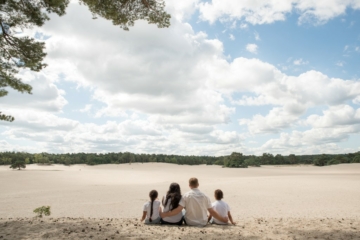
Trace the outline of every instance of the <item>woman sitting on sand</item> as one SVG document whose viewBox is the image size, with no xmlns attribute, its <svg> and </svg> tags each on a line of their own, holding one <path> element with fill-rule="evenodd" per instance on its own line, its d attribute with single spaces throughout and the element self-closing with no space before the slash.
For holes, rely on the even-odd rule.
<svg viewBox="0 0 360 240">
<path fill-rule="evenodd" d="M 165 198 L 162 199 L 162 203 L 164 207 L 163 212 L 168 212 L 178 207 L 182 196 L 181 197 L 181 192 L 179 184 L 175 183 L 171 183 L 171 184 Z M 183 216 L 181 211 L 179 213 L 175 215 L 170 217 L 166 217 L 160 220 L 160 223 L 163 224 L 178 225 L 182 225 L 183 220 Z"/>
</svg>

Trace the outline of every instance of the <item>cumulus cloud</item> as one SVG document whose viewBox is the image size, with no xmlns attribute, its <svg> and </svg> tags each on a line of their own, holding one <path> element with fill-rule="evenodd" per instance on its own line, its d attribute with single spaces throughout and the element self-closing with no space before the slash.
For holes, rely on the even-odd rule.
<svg viewBox="0 0 360 240">
<path fill-rule="evenodd" d="M 222 41 L 211 39 L 203 32 L 195 32 L 186 21 L 198 5 L 203 10 L 218 2 L 204 3 L 194 0 L 180 2 L 172 1 L 168 3 L 168 8 L 173 17 L 171 29 L 160 29 L 141 21 L 127 33 L 102 19 L 94 21 L 86 7 L 71 2 L 65 17 L 51 16 L 52 20 L 42 28 L 31 30 L 51 37 L 45 40 L 48 54 L 46 60 L 50 67 L 38 74 L 24 73 L 25 79 L 34 86 L 34 95 L 28 99 L 23 97 L 10 99 L 6 104 L 14 110 L 8 112 L 16 116 L 15 123 L 1 123 L 2 135 L 10 140 L 0 142 L 1 149 L 12 149 L 18 146 L 11 143 L 19 140 L 35 142 L 37 147 L 30 151 L 69 152 L 96 152 L 123 151 L 180 154 L 191 154 L 226 155 L 234 151 L 254 153 L 268 149 L 306 149 L 318 143 L 320 147 L 310 150 L 337 149 L 334 143 L 344 141 L 353 133 L 358 133 L 359 111 L 348 103 L 359 104 L 360 86 L 358 82 L 328 77 L 319 71 L 309 71 L 296 76 L 286 75 L 273 65 L 254 58 L 250 59 L 239 57 L 230 61 L 225 57 Z M 272 1 L 264 7 L 261 2 L 247 1 L 243 2 L 233 1 L 233 7 L 244 4 L 245 8 L 237 8 L 241 17 L 231 14 L 231 25 L 241 18 L 241 28 L 248 28 L 248 23 L 259 24 L 285 19 L 286 13 L 298 8 L 298 3 Z M 68 115 L 62 113 L 67 102 L 65 92 L 58 87 L 58 81 L 72 82 L 79 86 L 90 89 L 91 99 L 101 102 L 100 107 L 86 102 L 77 107 L 76 111 L 91 112 L 93 116 L 101 118 L 100 124 L 88 118 L 86 122 L 74 120 Z M 243 145 L 246 138 L 265 133 L 280 134 L 279 138 L 272 139 L 259 148 L 250 148 Z M 238 119 L 234 118 L 237 106 L 260 106 L 269 105 L 268 112 Z M 231 123 L 232 119 L 235 123 L 247 127 L 247 132 L 239 132 L 232 130 L 221 130 L 221 126 Z M 222 4 L 221 12 L 215 11 L 208 17 L 222 18 L 228 13 L 227 4 Z M 322 114 L 305 115 L 308 109 L 320 106 L 325 109 Z M 297 126 L 309 128 L 305 131 L 293 131 L 284 135 L 283 130 Z M 257 53 L 259 47 L 255 44 L 247 44 L 247 51 Z M 295 60 L 289 62 L 304 64 L 303 59 Z M 261 39 L 254 32 L 255 41 Z M 359 7 L 353 3 L 352 8 Z M 257 15 L 251 12 L 257 10 Z"/>
<path fill-rule="evenodd" d="M 28 108 L 53 112 L 61 112 L 63 107 L 68 103 L 65 97 L 65 92 L 57 87 L 55 83 L 58 77 L 51 74 L 46 73 L 45 71 L 38 73 L 26 70 L 19 73 L 18 77 L 22 79 L 22 81 L 32 86 L 32 94 L 20 93 L 12 89 L 7 89 L 9 93 L 7 96 L 1 99 L 0 106 L 5 112 L 9 109 L 19 108 L 18 109 Z"/>
<path fill-rule="evenodd" d="M 246 46 L 246 50 L 251 53 L 256 54 L 257 54 L 258 48 L 259 47 L 255 44 L 247 44 Z"/>
<path fill-rule="evenodd" d="M 299 65 L 297 66 L 302 65 L 306 65 L 310 62 L 306 61 L 305 61 L 301 58 L 299 59 L 297 59 L 293 61 L 294 66 L 295 65 Z"/>
<path fill-rule="evenodd" d="M 212 23 L 219 19 L 231 21 L 240 20 L 253 24 L 268 24 L 277 21 L 284 21 L 287 15 L 293 12 L 299 13 L 298 23 L 300 24 L 308 22 L 315 24 L 322 24 L 333 18 L 344 14 L 347 8 L 360 9 L 360 3 L 356 0 L 341 1 L 337 0 L 322 1 L 302 0 L 289 0 L 283 1 L 275 0 L 247 1 L 225 0 L 213 0 L 210 2 L 203 2 L 199 3 L 199 10 L 201 15 L 201 19 Z"/>
</svg>

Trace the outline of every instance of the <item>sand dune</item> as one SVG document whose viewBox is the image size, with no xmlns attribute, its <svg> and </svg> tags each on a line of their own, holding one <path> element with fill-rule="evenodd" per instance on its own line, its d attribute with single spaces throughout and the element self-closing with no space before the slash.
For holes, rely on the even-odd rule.
<svg viewBox="0 0 360 240">
<path fill-rule="evenodd" d="M 58 165 L 46 166 L 28 165 L 25 171 L 10 170 L 7 166 L 0 166 L 0 235 L 5 231 L 9 234 L 10 229 L 15 229 L 20 225 L 27 229 L 22 238 L 32 239 L 46 237 L 53 231 L 58 238 L 62 237 L 58 224 L 73 225 L 80 235 L 74 235 L 74 239 L 82 234 L 79 230 L 84 227 L 83 222 L 95 225 L 108 221 L 112 218 L 117 224 L 109 226 L 109 240 L 117 226 L 123 224 L 122 231 L 132 232 L 135 238 L 151 238 L 152 232 L 161 233 L 162 238 L 172 240 L 169 228 L 157 227 L 144 231 L 147 227 L 140 225 L 130 231 L 129 225 L 140 224 L 133 219 L 141 216 L 141 207 L 148 198 L 148 191 L 156 189 L 162 197 L 171 182 L 178 182 L 185 193 L 188 189 L 187 181 L 191 176 L 199 177 L 200 189 L 213 199 L 213 191 L 218 188 L 224 191 L 225 199 L 230 205 L 232 214 L 240 225 L 229 227 L 206 227 L 206 233 L 197 232 L 199 228 L 189 228 L 191 235 L 198 236 L 205 235 L 207 240 L 213 230 L 214 237 L 223 238 L 222 231 L 226 231 L 226 236 L 234 235 L 234 240 L 241 237 L 252 239 L 251 236 L 274 238 L 278 236 L 290 238 L 294 236 L 304 240 L 307 233 L 312 234 L 320 231 L 329 234 L 339 234 L 347 239 L 352 237 L 360 239 L 357 229 L 350 228 L 355 225 L 359 226 L 360 210 L 360 164 L 347 164 L 324 167 L 304 166 L 264 166 L 259 168 L 239 169 L 228 169 L 217 166 L 182 166 L 160 163 L 147 163 L 145 164 L 132 164 L 89 166 L 83 165 L 66 166 Z M 51 206 L 53 220 L 45 219 L 43 223 L 33 220 L 33 209 L 43 205 Z M 117 234 L 113 237 L 117 239 L 121 236 Z M 268 224 L 262 222 L 258 223 L 260 218 Z M 28 218 L 21 221 L 17 218 Z M 40 227 L 45 223 L 48 227 Z M 128 226 L 123 225 L 129 220 Z M 67 217 L 76 219 L 71 221 Z M 94 238 L 99 237 L 95 233 Z"/>
</svg>

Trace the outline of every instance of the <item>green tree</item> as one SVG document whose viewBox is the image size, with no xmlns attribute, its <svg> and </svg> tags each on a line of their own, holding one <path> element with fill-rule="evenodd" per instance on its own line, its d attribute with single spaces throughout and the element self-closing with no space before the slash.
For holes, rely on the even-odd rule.
<svg viewBox="0 0 360 240">
<path fill-rule="evenodd" d="M 41 71 L 46 65 L 43 61 L 46 55 L 44 51 L 45 44 L 27 36 L 19 38 L 14 29 L 24 29 L 36 26 L 42 26 L 49 18 L 48 14 L 53 13 L 63 16 L 70 0 L 0 0 L 0 98 L 8 95 L 7 86 L 22 93 L 26 93 L 31 94 L 32 88 L 30 85 L 23 82 L 15 75 L 22 69 L 29 69 L 33 71 Z M 86 5 L 93 14 L 94 18 L 100 16 L 106 19 L 111 20 L 114 25 L 118 25 L 125 30 L 129 30 L 129 26 L 133 26 L 135 21 L 142 19 L 148 21 L 148 23 L 155 24 L 160 28 L 169 27 L 170 23 L 170 15 L 164 11 L 165 4 L 163 0 L 80 0 L 80 3 Z M 14 117 L 5 114 L 0 111 L 0 120 L 13 121 Z"/>
<path fill-rule="evenodd" d="M 294 154 L 290 154 L 288 158 L 289 163 L 292 164 L 297 164 L 298 162 L 298 161 L 295 155 Z"/>
<path fill-rule="evenodd" d="M 360 155 L 355 156 L 352 160 L 351 163 L 360 163 Z"/>
<path fill-rule="evenodd" d="M 24 161 L 21 161 L 19 160 L 17 161 L 12 164 L 11 164 L 10 168 L 15 169 L 21 170 L 21 168 L 26 168 L 26 165 Z"/>
<path fill-rule="evenodd" d="M 274 159 L 274 164 L 277 165 L 284 164 L 284 158 L 281 154 L 277 154 Z"/>
<path fill-rule="evenodd" d="M 236 168 L 247 168 L 247 166 L 244 162 L 243 154 L 241 153 L 233 152 L 230 156 L 226 157 L 224 161 L 224 165 L 225 167 Z"/>
<path fill-rule="evenodd" d="M 274 164 L 274 159 L 275 161 L 273 154 L 267 153 L 263 153 L 263 156 L 262 154 L 260 161 L 261 159 L 261 165 Z"/>
<path fill-rule="evenodd" d="M 329 159 L 328 155 L 324 154 L 321 155 L 315 158 L 314 163 L 314 165 L 319 166 L 325 166 L 327 163 Z"/>
<path fill-rule="evenodd" d="M 245 160 L 244 163 L 245 165 L 250 166 L 260 167 L 261 165 L 260 166 L 260 161 L 258 157 L 254 156 L 251 156 L 251 157 Z"/>
</svg>

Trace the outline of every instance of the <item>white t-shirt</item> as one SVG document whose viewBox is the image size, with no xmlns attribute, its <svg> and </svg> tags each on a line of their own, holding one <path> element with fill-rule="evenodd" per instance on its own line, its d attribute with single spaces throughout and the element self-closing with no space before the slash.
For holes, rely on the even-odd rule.
<svg viewBox="0 0 360 240">
<path fill-rule="evenodd" d="M 188 225 L 203 226 L 207 225 L 207 210 L 212 207 L 210 199 L 206 195 L 196 188 L 193 188 L 188 192 L 183 195 L 181 200 L 179 204 L 180 205 L 184 207 L 186 211 L 185 214 L 185 220 Z"/>
<path fill-rule="evenodd" d="M 230 210 L 230 209 L 229 205 L 225 202 L 221 200 L 218 200 L 212 203 L 213 210 L 214 209 L 220 216 L 224 217 L 227 217 Z M 218 220 L 213 217 L 213 219 L 214 223 L 219 224 L 228 224 L 223 222 L 222 222 Z"/>
<path fill-rule="evenodd" d="M 159 212 L 160 204 L 161 204 L 159 200 L 155 200 L 153 203 L 153 211 L 151 219 L 154 220 L 158 218 L 159 216 L 160 218 Z M 147 212 L 146 219 L 150 219 L 151 205 L 151 201 L 149 201 L 145 203 L 143 207 L 143 211 L 145 211 Z"/>
<path fill-rule="evenodd" d="M 177 213 L 179 214 L 170 217 L 166 217 L 162 219 L 165 221 L 171 223 L 178 223 L 182 218 L 182 212 Z M 169 212 L 170 210 L 171 199 L 169 199 L 166 205 L 167 206 L 164 206 L 163 212 Z M 164 200 L 165 202 L 166 197 L 165 195 Z"/>
</svg>

